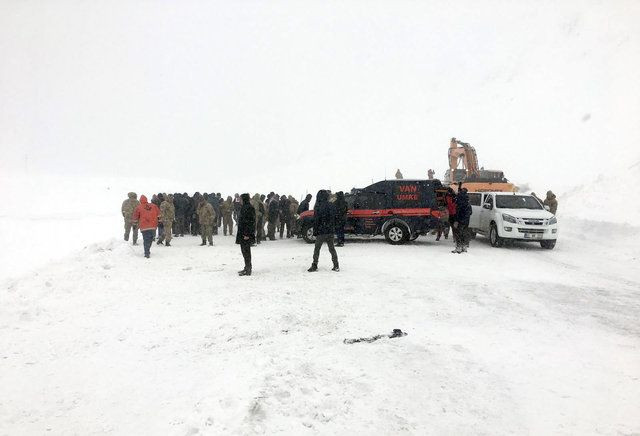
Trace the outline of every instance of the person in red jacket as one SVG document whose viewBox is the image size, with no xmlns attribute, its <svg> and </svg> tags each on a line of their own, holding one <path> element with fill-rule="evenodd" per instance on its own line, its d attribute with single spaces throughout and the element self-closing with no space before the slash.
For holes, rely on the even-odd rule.
<svg viewBox="0 0 640 436">
<path fill-rule="evenodd" d="M 452 188 L 448 188 L 445 198 L 448 215 L 449 222 L 449 226 L 453 229 L 453 226 L 456 219 L 456 195 Z M 452 233 L 453 233 L 454 242 L 457 242 L 456 232 L 454 229 Z"/>
<path fill-rule="evenodd" d="M 158 218 L 160 214 L 159 208 L 154 204 L 148 202 L 146 196 L 142 195 L 140 199 L 140 203 L 135 210 L 132 219 L 138 226 L 143 236 L 144 254 L 146 258 L 150 258 L 150 249 L 158 224 Z"/>
</svg>

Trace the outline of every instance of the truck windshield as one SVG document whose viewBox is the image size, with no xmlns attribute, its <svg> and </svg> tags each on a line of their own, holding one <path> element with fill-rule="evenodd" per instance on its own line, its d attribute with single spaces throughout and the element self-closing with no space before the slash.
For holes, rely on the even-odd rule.
<svg viewBox="0 0 640 436">
<path fill-rule="evenodd" d="M 538 201 L 534 197 L 530 196 L 516 195 L 496 195 L 496 208 L 515 209 L 542 209 L 542 207 Z"/>
</svg>

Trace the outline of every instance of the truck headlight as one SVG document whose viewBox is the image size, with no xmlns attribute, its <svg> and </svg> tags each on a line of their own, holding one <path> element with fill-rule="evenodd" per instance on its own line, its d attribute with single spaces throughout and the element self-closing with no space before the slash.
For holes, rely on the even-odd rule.
<svg viewBox="0 0 640 436">
<path fill-rule="evenodd" d="M 516 218 L 510 215 L 506 214 L 502 214 L 502 217 L 504 221 L 511 223 L 516 223 Z"/>
<path fill-rule="evenodd" d="M 554 215 L 549 221 L 549 225 L 557 224 L 557 219 Z"/>
</svg>

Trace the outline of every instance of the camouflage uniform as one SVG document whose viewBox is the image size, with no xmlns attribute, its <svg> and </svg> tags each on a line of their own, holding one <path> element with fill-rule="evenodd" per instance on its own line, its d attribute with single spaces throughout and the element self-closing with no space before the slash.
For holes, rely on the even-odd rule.
<svg viewBox="0 0 640 436">
<path fill-rule="evenodd" d="M 202 245 L 206 245 L 206 242 L 208 239 L 209 245 L 213 245 L 213 229 L 216 217 L 215 211 L 212 205 L 208 201 L 204 200 L 199 204 L 197 212 L 199 220 L 200 227 L 202 238 Z"/>
<path fill-rule="evenodd" d="M 124 227 L 125 231 L 124 236 L 124 240 L 127 241 L 129 240 L 129 234 L 133 228 L 133 245 L 137 244 L 138 234 L 138 226 L 133 223 L 132 217 L 135 210 L 140 203 L 137 199 L 137 194 L 134 192 L 128 192 L 128 199 L 122 203 L 121 211 L 124 219 Z"/>
<path fill-rule="evenodd" d="M 165 200 L 161 203 L 160 210 L 160 220 L 163 224 L 165 230 L 163 234 L 159 237 L 158 244 L 159 244 L 166 240 L 166 245 L 170 247 L 170 242 L 172 238 L 172 233 L 171 231 L 173 223 L 175 220 L 175 208 L 173 202 L 173 195 L 168 195 Z"/>
<path fill-rule="evenodd" d="M 547 194 L 546 198 L 543 203 L 544 205 L 549 206 L 550 212 L 555 215 L 556 215 L 557 210 L 558 206 L 558 202 L 556 198 L 556 196 L 552 191 L 548 191 Z"/>
<path fill-rule="evenodd" d="M 295 225 L 297 212 L 299 205 L 297 201 L 294 197 L 290 195 L 288 198 L 289 198 L 290 206 L 290 216 L 289 214 L 290 220 L 289 225 L 289 229 L 295 229 Z M 293 234 L 293 230 L 291 233 Z"/>
<path fill-rule="evenodd" d="M 259 244 L 263 239 L 264 227 L 263 223 L 264 215 L 264 207 L 261 207 L 262 203 L 260 194 L 256 193 L 250 201 L 251 206 L 254 208 L 256 217 L 255 223 L 256 225 L 256 243 Z"/>
<path fill-rule="evenodd" d="M 233 220 L 232 216 L 234 208 L 231 196 L 228 196 L 226 200 L 220 205 L 222 218 L 223 228 L 223 232 L 226 237 L 228 228 L 229 235 L 233 236 Z"/>
</svg>

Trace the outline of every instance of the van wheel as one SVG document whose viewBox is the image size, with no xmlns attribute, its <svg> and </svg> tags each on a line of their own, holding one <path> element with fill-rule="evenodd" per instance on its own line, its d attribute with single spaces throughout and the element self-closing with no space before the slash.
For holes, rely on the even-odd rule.
<svg viewBox="0 0 640 436">
<path fill-rule="evenodd" d="M 499 237 L 497 227 L 495 223 L 492 223 L 491 225 L 489 237 L 491 245 L 491 246 L 496 247 L 502 247 L 504 243 L 504 241 Z"/>
<path fill-rule="evenodd" d="M 385 231 L 385 237 L 388 242 L 393 245 L 397 245 L 402 244 L 408 240 L 410 236 L 408 230 L 404 225 L 398 224 L 390 224 Z"/>
<path fill-rule="evenodd" d="M 310 225 L 309 226 L 303 227 L 302 234 L 303 239 L 308 243 L 315 243 L 316 238 L 313 234 L 313 227 L 314 226 Z"/>
<path fill-rule="evenodd" d="M 544 240 L 539 242 L 542 248 L 551 250 L 552 249 L 555 247 L 556 241 L 557 240 Z"/>
</svg>

